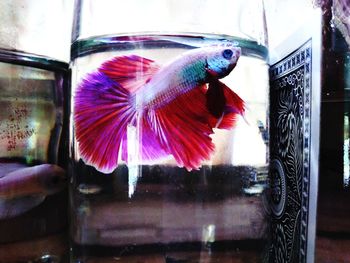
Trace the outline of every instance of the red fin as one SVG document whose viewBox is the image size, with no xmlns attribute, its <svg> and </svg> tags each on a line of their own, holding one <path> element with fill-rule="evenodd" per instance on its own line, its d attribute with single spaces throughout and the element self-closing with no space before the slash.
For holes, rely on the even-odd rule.
<svg viewBox="0 0 350 263">
<path fill-rule="evenodd" d="M 88 164 L 93 166 L 98 170 L 105 173 L 111 172 L 116 168 L 118 160 L 118 155 L 121 142 L 125 138 L 127 125 L 134 121 L 135 115 L 134 103 L 130 99 L 129 92 L 122 87 L 117 83 L 111 80 L 101 72 L 89 73 L 76 90 L 74 104 L 74 120 L 76 136 L 79 146 L 79 152 L 84 161 Z"/>
<path fill-rule="evenodd" d="M 119 56 L 105 62 L 100 66 L 99 71 L 104 73 L 107 76 L 118 83 L 131 93 L 133 93 L 141 87 L 158 71 L 160 67 L 152 60 L 135 55 L 131 55 L 129 56 Z"/>
<path fill-rule="evenodd" d="M 215 104 L 215 97 L 212 96 L 217 94 L 215 93 L 221 93 L 224 97 L 224 99 L 219 98 L 218 104 L 222 103 L 222 100 L 226 102 L 223 108 L 222 105 L 216 106 L 215 110 L 217 111 L 213 114 L 212 110 L 210 111 L 213 115 L 209 122 L 213 128 L 214 127 L 221 129 L 229 129 L 233 128 L 237 120 L 237 115 L 243 115 L 245 110 L 244 102 L 239 96 L 223 83 L 217 80 L 213 82 L 215 83 L 211 83 L 213 89 L 217 89 L 218 91 L 207 94 L 207 99 L 212 101 L 206 105 Z M 218 117 L 219 110 L 223 110 L 222 111 L 219 118 Z M 208 93 L 210 89 L 209 86 Z"/>
<path fill-rule="evenodd" d="M 158 138 L 160 144 L 168 154 L 172 154 L 179 165 L 184 167 L 189 170 L 194 169 L 198 169 L 203 161 L 209 159 L 214 150 L 214 145 L 210 136 L 213 132 L 208 123 L 208 119 L 209 113 L 206 107 L 205 85 L 195 88 L 188 92 L 183 94 L 165 106 L 155 110 L 149 109 L 146 115 L 147 119 Z"/>
</svg>

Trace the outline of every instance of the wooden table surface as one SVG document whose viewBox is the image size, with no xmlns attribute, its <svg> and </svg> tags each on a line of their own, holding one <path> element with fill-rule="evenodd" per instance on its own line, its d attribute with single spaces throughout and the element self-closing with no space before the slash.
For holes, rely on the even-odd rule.
<svg viewBox="0 0 350 263">
<path fill-rule="evenodd" d="M 57 255 L 61 257 L 63 263 L 68 262 L 67 254 L 69 250 L 67 240 L 67 235 L 64 233 L 61 234 L 53 235 L 42 238 L 40 238 L 24 241 L 4 244 L 0 244 L 0 263 L 24 263 L 35 262 L 41 257 L 45 255 Z"/>
<path fill-rule="evenodd" d="M 206 251 L 200 253 L 186 252 L 180 252 L 172 253 L 167 255 L 161 254 L 144 255 L 140 256 L 116 257 L 94 258 L 90 258 L 87 260 L 83 263 L 252 263 L 259 262 L 259 254 L 254 251 L 248 251 L 240 252 L 236 251 L 219 253 L 212 253 L 210 254 Z"/>
<path fill-rule="evenodd" d="M 184 262 L 189 263 L 249 263 L 260 262 L 260 257 L 259 253 L 252 251 L 238 251 L 222 253 L 212 253 L 210 256 L 206 251 L 201 253 L 179 252 L 168 254 L 168 262 L 164 254 L 153 254 L 137 256 L 117 257 L 90 258 L 84 261 L 84 263 L 174 263 Z M 66 254 L 66 257 L 59 263 L 68 263 L 68 245 L 66 241 L 66 235 L 61 234 L 34 240 L 0 245 L 0 263 L 20 263 L 29 262 L 39 258 L 44 254 L 55 254 L 59 255 Z M 315 263 L 346 263 L 350 262 L 350 239 L 338 238 L 317 237 Z M 189 261 L 180 261 L 185 258 Z M 177 261 L 171 259 L 178 259 Z"/>
</svg>

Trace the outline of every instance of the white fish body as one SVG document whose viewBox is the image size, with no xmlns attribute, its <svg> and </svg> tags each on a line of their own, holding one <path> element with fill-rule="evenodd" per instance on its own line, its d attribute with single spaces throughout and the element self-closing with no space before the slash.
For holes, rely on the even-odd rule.
<svg viewBox="0 0 350 263">
<path fill-rule="evenodd" d="M 58 192 L 64 188 L 66 179 L 64 170 L 56 165 L 44 164 L 32 167 L 28 167 L 23 165 L 10 163 L 11 164 L 1 164 L 2 170 L 0 176 L 0 219 L 8 219 L 22 214 L 41 204 L 45 199 L 47 195 L 50 195 Z"/>
</svg>

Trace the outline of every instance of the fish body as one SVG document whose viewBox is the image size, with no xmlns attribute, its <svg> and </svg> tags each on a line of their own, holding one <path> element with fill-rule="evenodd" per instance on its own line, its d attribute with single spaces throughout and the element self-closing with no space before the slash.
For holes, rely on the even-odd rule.
<svg viewBox="0 0 350 263">
<path fill-rule="evenodd" d="M 215 148 L 210 136 L 214 128 L 229 129 L 233 127 L 236 121 L 237 114 L 244 114 L 244 103 L 242 99 L 223 83 L 218 80 L 228 75 L 236 65 L 241 53 L 241 49 L 233 45 L 226 44 L 199 48 L 188 51 L 162 67 L 152 60 L 135 55 L 115 57 L 105 62 L 94 72 L 88 74 L 78 86 L 75 94 L 74 117 L 76 136 L 79 143 L 80 154 L 86 163 L 92 165 L 98 170 L 105 173 L 111 172 L 117 167 L 120 151 L 122 160 L 128 161 L 127 132 L 128 126 L 138 126 L 141 131 L 139 140 L 141 160 L 155 160 L 165 156 L 172 155 L 180 167 L 184 167 L 188 170 L 198 169 L 203 161 L 209 159 Z"/>
<path fill-rule="evenodd" d="M 222 50 L 223 46 L 219 48 L 210 46 L 205 48 L 195 49 L 187 52 L 183 55 L 161 68 L 136 94 L 141 98 L 143 107 L 145 108 L 150 107 L 150 103 L 154 107 L 162 107 L 179 96 L 201 85 L 210 81 L 212 77 L 221 78 L 229 74 L 236 64 L 241 53 L 240 48 L 234 47 L 227 48 Z M 228 59 L 223 58 L 222 54 L 223 50 L 231 51 L 232 53 Z"/>
<path fill-rule="evenodd" d="M 65 171 L 56 165 L 46 164 L 36 166 L 30 167 L 18 167 L 15 170 L 5 174 L 1 173 L 0 180 L 0 219 L 12 218 L 12 217 L 17 216 L 35 207 L 44 201 L 47 195 L 51 195 L 56 193 L 63 189 L 66 185 L 66 180 Z"/>
<path fill-rule="evenodd" d="M 199 85 L 205 83 L 206 75 L 205 67 L 206 65 L 204 59 L 198 55 L 197 59 L 191 55 L 181 60 L 177 60 L 162 68 L 151 78 L 149 82 L 145 85 L 136 93 L 136 97 L 140 98 L 140 102 L 142 109 L 149 108 L 158 108 L 168 104 L 178 96 L 189 91 Z M 140 105 L 136 105 L 137 109 Z"/>
</svg>

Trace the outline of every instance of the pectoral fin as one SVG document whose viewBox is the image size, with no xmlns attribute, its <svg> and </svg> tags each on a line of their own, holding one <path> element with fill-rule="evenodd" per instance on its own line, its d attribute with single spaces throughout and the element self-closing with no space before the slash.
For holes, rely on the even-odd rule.
<svg viewBox="0 0 350 263">
<path fill-rule="evenodd" d="M 212 115 L 209 121 L 210 125 L 213 127 L 221 129 L 230 129 L 234 127 L 236 123 L 238 115 L 243 115 L 245 111 L 245 104 L 243 100 L 232 90 L 223 83 L 218 80 L 214 80 L 209 83 L 209 87 L 206 96 L 207 101 L 206 103 L 208 110 Z"/>
<path fill-rule="evenodd" d="M 221 82 L 216 80 L 209 83 L 208 88 L 206 95 L 207 101 L 207 107 L 210 113 L 216 117 L 216 118 L 220 118 L 222 115 L 225 107 L 226 101 L 224 93 L 223 86 Z"/>
</svg>

